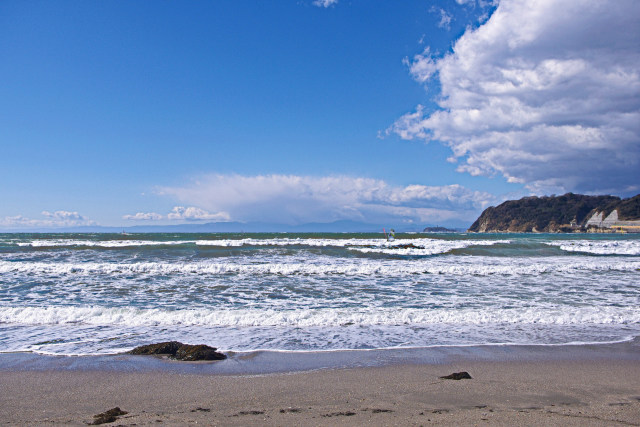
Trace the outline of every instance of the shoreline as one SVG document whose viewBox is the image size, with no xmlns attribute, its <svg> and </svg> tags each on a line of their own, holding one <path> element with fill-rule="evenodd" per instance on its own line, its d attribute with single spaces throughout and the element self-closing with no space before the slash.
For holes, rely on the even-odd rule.
<svg viewBox="0 0 640 427">
<path fill-rule="evenodd" d="M 372 368 L 400 365 L 442 365 L 471 362 L 503 363 L 512 362 L 559 362 L 575 360 L 586 360 L 601 361 L 608 360 L 640 362 L 640 335 L 630 340 L 611 343 L 569 344 L 498 344 L 371 349 L 311 351 L 290 351 L 262 350 L 246 352 L 225 352 L 227 359 L 219 361 L 181 362 L 158 356 L 135 356 L 124 353 L 99 355 L 50 355 L 26 352 L 0 353 L 0 371 L 59 371 L 166 372 L 182 374 L 217 375 L 246 375 L 285 374 L 330 369 Z"/>
<path fill-rule="evenodd" d="M 334 355 L 331 366 L 323 359 L 311 364 L 310 353 L 292 355 L 263 352 L 231 356 L 226 362 L 176 362 L 149 356 L 46 356 L 22 354 L 0 354 L 0 419 L 9 424 L 49 425 L 54 424 L 85 425 L 93 420 L 93 416 L 116 407 L 126 412 L 111 425 L 181 425 L 190 424 L 219 425 L 454 425 L 640 425 L 640 339 L 625 343 L 581 346 L 508 346 L 423 349 L 417 352 L 384 350 Z M 446 374 L 467 371 L 473 378 L 458 381 L 441 379 Z M 275 364 L 274 356 L 284 356 Z"/>
</svg>

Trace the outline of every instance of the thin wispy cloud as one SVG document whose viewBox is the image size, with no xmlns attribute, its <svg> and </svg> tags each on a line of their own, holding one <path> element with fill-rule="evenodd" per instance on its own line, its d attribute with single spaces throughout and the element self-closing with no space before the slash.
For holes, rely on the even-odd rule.
<svg viewBox="0 0 640 427">
<path fill-rule="evenodd" d="M 229 220 L 229 215 L 224 212 L 212 213 L 200 208 L 192 206 L 191 207 L 175 206 L 170 212 L 164 215 L 154 212 L 140 212 L 133 214 L 124 215 L 122 218 L 126 220 L 135 221 L 158 221 L 162 220 L 179 221 L 210 221 L 223 222 Z"/>
<path fill-rule="evenodd" d="M 96 222 L 76 212 L 59 210 L 54 212 L 44 211 L 40 212 L 43 218 L 30 218 L 22 215 L 8 216 L 0 219 L 0 227 L 12 228 L 47 227 L 62 227 L 83 226 L 96 225 Z"/>
<path fill-rule="evenodd" d="M 455 0 L 456 3 L 460 5 L 467 6 L 485 8 L 498 5 L 500 1 L 501 0 Z"/>
<path fill-rule="evenodd" d="M 418 82 L 428 85 L 436 78 L 441 88 L 438 111 L 428 111 L 422 106 L 398 119 L 389 130 L 406 139 L 439 140 L 453 150 L 452 160 L 460 163 L 456 170 L 474 175 L 503 175 L 509 182 L 522 183 L 534 193 L 576 191 L 580 192 L 637 191 L 633 186 L 640 181 L 640 27 L 640 2 L 630 0 L 558 2 L 550 1 L 503 0 L 488 21 L 476 29 L 469 29 L 455 43 L 451 53 L 435 58 L 426 50 L 408 62 L 411 74 Z"/>
<path fill-rule="evenodd" d="M 338 3 L 338 0 L 314 0 L 313 3 L 315 6 L 327 8 Z"/>
<path fill-rule="evenodd" d="M 443 28 L 448 30 L 450 29 L 450 25 L 453 18 L 454 17 L 442 8 L 439 8 L 434 6 L 429 10 L 433 13 L 439 14 L 440 18 L 440 22 L 439 20 L 438 25 L 439 28 Z"/>
<path fill-rule="evenodd" d="M 147 213 L 143 212 L 139 212 L 135 214 L 131 214 L 123 215 L 123 219 L 127 220 L 136 221 L 156 221 L 164 219 L 163 215 L 153 212 L 149 212 Z"/>
</svg>

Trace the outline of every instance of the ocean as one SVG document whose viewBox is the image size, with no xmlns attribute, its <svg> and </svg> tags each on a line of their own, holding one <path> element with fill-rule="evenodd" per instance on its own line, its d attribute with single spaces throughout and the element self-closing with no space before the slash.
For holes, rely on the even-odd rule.
<svg viewBox="0 0 640 427">
<path fill-rule="evenodd" d="M 29 352 L 60 355 L 92 355 L 124 352 L 138 345 L 168 340 L 208 344 L 224 351 L 245 352 L 257 350 L 296 351 L 323 351 L 501 344 L 552 345 L 621 342 L 640 336 L 640 235 L 544 234 L 398 234 L 394 242 L 387 242 L 381 233 L 299 233 L 228 233 L 66 234 L 0 234 L 0 352 Z"/>
</svg>

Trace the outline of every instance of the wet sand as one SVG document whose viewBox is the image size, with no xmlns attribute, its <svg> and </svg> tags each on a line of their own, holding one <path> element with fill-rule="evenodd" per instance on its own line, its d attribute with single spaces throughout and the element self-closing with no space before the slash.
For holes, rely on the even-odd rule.
<svg viewBox="0 0 640 427">
<path fill-rule="evenodd" d="M 60 424 L 83 425 L 92 422 L 94 415 L 115 407 L 127 412 L 110 425 L 283 425 L 586 425 L 640 425 L 640 356 L 637 343 L 625 346 L 545 347 L 537 354 L 524 348 L 497 348 L 497 354 L 512 355 L 488 360 L 482 354 L 464 357 L 456 354 L 433 363 L 383 364 L 365 367 L 338 367 L 308 371 L 255 374 L 217 374 L 210 371 L 211 364 L 191 364 L 189 369 L 175 363 L 155 359 L 150 366 L 127 358 L 128 368 L 111 369 L 108 357 L 93 359 L 95 363 L 62 367 L 39 355 L 37 363 L 10 364 L 0 359 L 0 423 L 40 425 Z M 474 378 L 455 381 L 438 377 L 465 370 Z"/>
</svg>

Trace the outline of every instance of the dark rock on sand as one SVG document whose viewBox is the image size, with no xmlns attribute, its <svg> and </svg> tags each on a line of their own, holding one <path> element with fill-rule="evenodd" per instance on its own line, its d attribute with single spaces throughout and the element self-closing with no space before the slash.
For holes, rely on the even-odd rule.
<svg viewBox="0 0 640 427">
<path fill-rule="evenodd" d="M 94 421 L 90 425 L 98 425 L 112 422 L 116 421 L 118 416 L 124 415 L 129 412 L 123 411 L 118 407 L 116 407 L 109 410 L 99 414 L 94 415 Z"/>
<path fill-rule="evenodd" d="M 184 344 L 178 349 L 175 354 L 175 359 L 185 361 L 212 360 L 221 360 L 226 359 L 226 355 L 215 351 L 218 349 L 205 345 L 188 345 Z"/>
<path fill-rule="evenodd" d="M 373 408 L 369 410 L 374 414 L 379 413 L 390 413 L 395 411 L 389 409 Z"/>
<path fill-rule="evenodd" d="M 298 413 L 302 411 L 300 408 L 287 408 L 283 409 L 280 409 L 279 413 Z"/>
<path fill-rule="evenodd" d="M 205 345 L 194 345 L 184 344 L 176 341 L 172 341 L 140 346 L 127 353 L 135 355 L 167 355 L 174 359 L 184 361 L 217 360 L 221 360 L 226 359 L 227 355 L 215 351 L 218 349 Z"/>
<path fill-rule="evenodd" d="M 138 355 L 175 355 L 177 351 L 183 344 L 179 342 L 175 341 L 169 342 L 163 342 L 159 343 L 140 346 L 135 348 L 129 352 L 129 354 Z"/>
<path fill-rule="evenodd" d="M 462 372 L 453 373 L 451 374 L 446 376 L 442 376 L 439 378 L 444 379 L 458 380 L 465 379 L 472 379 L 472 378 L 468 372 L 464 371 Z"/>
</svg>

